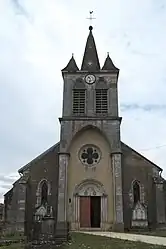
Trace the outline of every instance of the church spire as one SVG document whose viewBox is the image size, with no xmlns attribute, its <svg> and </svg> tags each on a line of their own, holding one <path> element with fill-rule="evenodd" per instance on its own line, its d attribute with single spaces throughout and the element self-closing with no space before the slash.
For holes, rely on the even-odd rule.
<svg viewBox="0 0 166 249">
<path fill-rule="evenodd" d="M 100 65 L 97 52 L 94 38 L 92 32 L 93 27 L 91 26 L 89 26 L 89 30 L 90 30 L 87 40 L 84 54 L 82 63 L 81 70 L 93 71 L 97 71 L 100 70 Z"/>
<path fill-rule="evenodd" d="M 120 70 L 116 67 L 115 66 L 112 61 L 109 55 L 109 54 L 108 52 L 107 57 L 102 68 L 102 70 L 113 71 L 117 71 L 117 72 Z"/>
<path fill-rule="evenodd" d="M 79 70 L 79 69 L 75 61 L 73 54 L 72 55 L 72 56 L 66 67 L 63 69 L 62 68 L 62 73 L 63 71 L 74 72 Z"/>
</svg>

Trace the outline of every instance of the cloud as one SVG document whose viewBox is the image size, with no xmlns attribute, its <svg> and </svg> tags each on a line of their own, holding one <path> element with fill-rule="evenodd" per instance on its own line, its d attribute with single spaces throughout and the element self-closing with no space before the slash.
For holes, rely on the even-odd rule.
<svg viewBox="0 0 166 249">
<path fill-rule="evenodd" d="M 166 104 L 160 105 L 161 104 L 156 105 L 158 104 L 150 104 L 142 105 L 134 103 L 132 104 L 121 104 L 121 109 L 122 111 L 126 111 L 141 110 L 147 112 L 152 111 L 150 112 L 166 111 Z"/>
<path fill-rule="evenodd" d="M 28 13 L 21 3 L 20 2 L 19 0 L 11 0 L 11 3 L 13 3 L 13 6 L 15 10 L 15 13 L 18 15 L 23 15 L 28 18 L 29 18 L 29 14 Z"/>
<path fill-rule="evenodd" d="M 13 184 L 19 177 L 19 175 L 14 173 L 13 174 L 5 175 L 1 174 L 0 177 L 0 203 L 3 202 L 3 195 L 12 188 Z"/>
<path fill-rule="evenodd" d="M 6 191 L 7 190 L 12 188 L 12 184 L 1 184 L 1 189 L 4 190 L 4 195 Z"/>
<path fill-rule="evenodd" d="M 2 182 L 9 183 L 13 183 L 13 181 L 18 177 L 16 176 L 8 176 L 0 175 L 0 181 Z"/>
</svg>

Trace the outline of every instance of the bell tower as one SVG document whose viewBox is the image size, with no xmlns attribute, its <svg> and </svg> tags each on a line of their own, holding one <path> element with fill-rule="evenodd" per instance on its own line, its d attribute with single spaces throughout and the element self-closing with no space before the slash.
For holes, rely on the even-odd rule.
<svg viewBox="0 0 166 249">
<path fill-rule="evenodd" d="M 98 129 L 102 132 L 109 142 L 110 148 L 110 152 L 111 164 L 113 175 L 114 203 L 114 220 L 113 229 L 117 231 L 123 230 L 123 212 L 122 189 L 121 157 L 121 151 L 120 130 L 121 118 L 118 113 L 118 91 L 117 89 L 119 70 L 113 63 L 108 53 L 102 68 L 100 64 L 94 38 L 92 31 L 94 27 L 90 26 L 82 62 L 81 69 L 79 69 L 73 56 L 72 57 L 66 67 L 62 70 L 62 74 L 64 82 L 63 91 L 63 104 L 62 117 L 59 118 L 61 126 L 60 139 L 59 166 L 59 186 L 58 203 L 57 226 L 57 234 L 65 235 L 65 231 L 67 224 L 67 211 L 68 205 L 67 186 L 68 178 L 67 180 L 68 163 L 70 159 L 70 155 L 68 149 L 73 138 L 81 129 L 90 126 L 96 127 Z"/>
</svg>

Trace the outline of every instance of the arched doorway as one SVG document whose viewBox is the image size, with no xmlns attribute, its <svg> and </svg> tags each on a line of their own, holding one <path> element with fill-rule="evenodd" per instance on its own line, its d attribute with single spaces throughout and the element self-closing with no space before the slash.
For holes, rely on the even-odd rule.
<svg viewBox="0 0 166 249">
<path fill-rule="evenodd" d="M 78 186 L 77 185 L 74 193 L 74 197 L 73 201 L 74 205 L 74 211 L 73 209 L 75 229 L 87 229 L 85 228 L 92 229 L 96 228 L 100 229 L 104 229 L 105 224 L 107 221 L 107 196 L 104 189 L 103 185 L 99 182 L 95 180 L 91 180 L 89 179 L 82 182 Z"/>
</svg>

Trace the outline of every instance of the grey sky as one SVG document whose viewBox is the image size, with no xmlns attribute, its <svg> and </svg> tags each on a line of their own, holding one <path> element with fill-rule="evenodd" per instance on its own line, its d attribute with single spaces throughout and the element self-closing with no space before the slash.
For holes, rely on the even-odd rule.
<svg viewBox="0 0 166 249">
<path fill-rule="evenodd" d="M 165 169 L 165 147 L 154 148 L 166 143 L 166 120 L 165 116 L 166 108 L 166 36 L 165 32 L 166 14 L 166 8 L 164 1 L 146 0 L 119 0 L 113 1 L 107 0 L 103 2 L 97 0 L 93 1 L 59 0 L 0 0 L 0 110 L 1 115 L 0 130 L 0 156 L 1 160 L 0 173 L 0 198 L 10 188 L 9 184 L 14 181 L 11 175 L 17 176 L 17 170 L 59 140 L 59 122 L 57 118 L 61 116 L 62 100 L 62 84 L 61 69 L 66 66 L 73 52 L 78 65 L 80 66 L 88 33 L 89 22 L 87 19 L 89 10 L 94 10 L 94 34 L 100 60 L 102 65 L 108 51 L 116 66 L 120 68 L 119 87 L 119 94 L 120 114 L 123 118 L 121 135 L 123 141 Z"/>
</svg>

